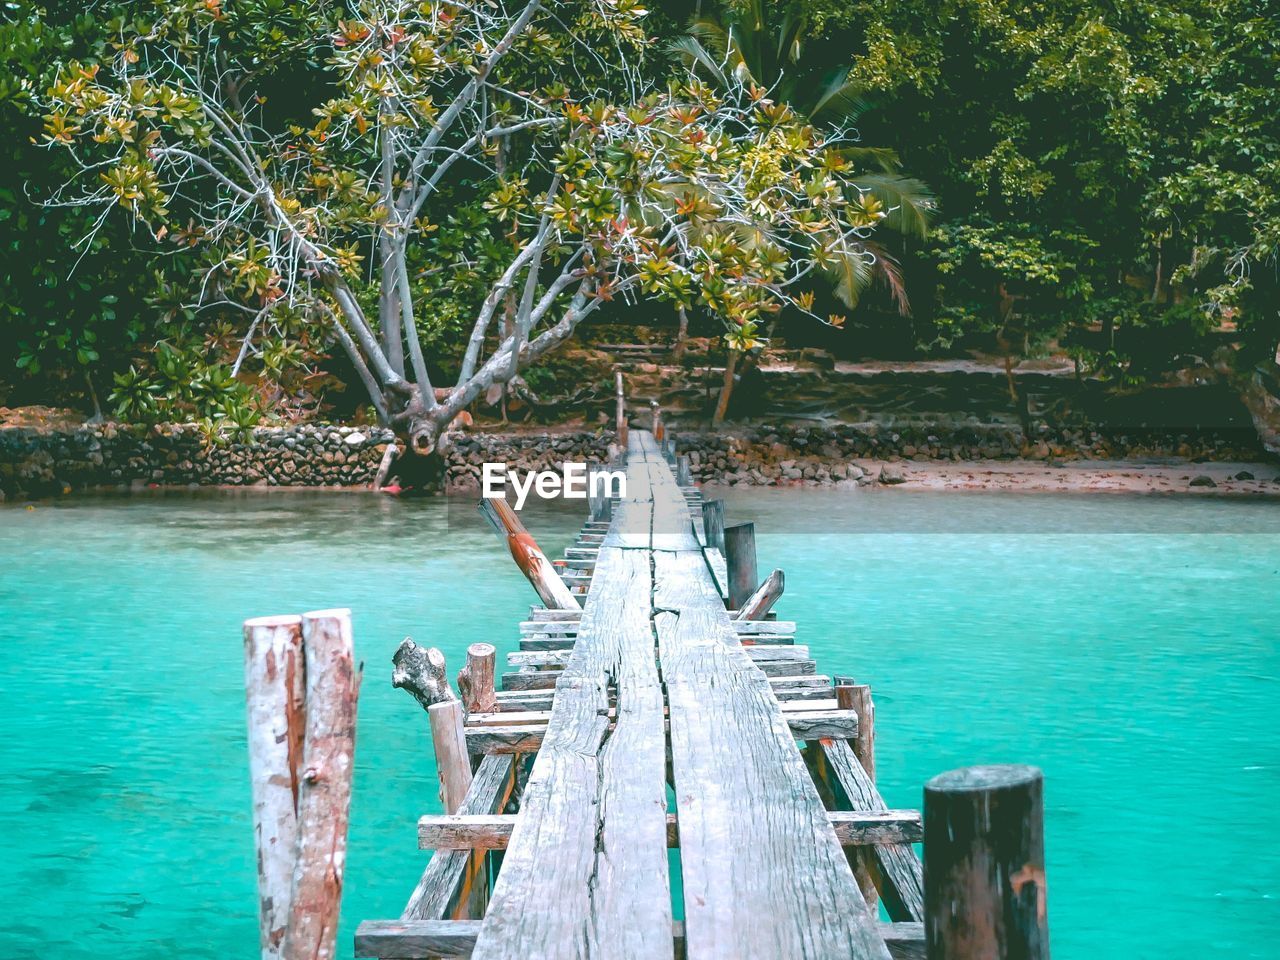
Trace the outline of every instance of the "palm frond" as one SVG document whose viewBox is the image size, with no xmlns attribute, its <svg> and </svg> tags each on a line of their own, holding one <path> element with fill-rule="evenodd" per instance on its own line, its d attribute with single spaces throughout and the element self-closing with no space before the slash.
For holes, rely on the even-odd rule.
<svg viewBox="0 0 1280 960">
<path fill-rule="evenodd" d="M 901 316 L 910 316 L 910 305 L 900 264 L 884 247 L 872 240 L 863 244 L 865 251 L 876 258 L 871 270 L 874 279 L 886 287 Z"/>
<path fill-rule="evenodd" d="M 870 167 L 879 167 L 884 173 L 896 174 L 899 163 L 898 154 L 892 148 L 860 146 L 846 146 L 839 149 L 841 156 L 863 169 Z"/>
<path fill-rule="evenodd" d="M 873 281 L 872 263 L 855 251 L 836 255 L 824 267 L 824 272 L 832 284 L 835 296 L 850 309 L 856 307 L 862 293 Z"/>
<path fill-rule="evenodd" d="M 937 203 L 925 184 L 917 179 L 890 173 L 860 175 L 857 179 L 859 187 L 869 191 L 889 211 L 888 215 L 881 223 L 883 227 L 894 231 L 904 236 L 923 237 L 927 235 L 930 220 L 937 208 Z"/>
<path fill-rule="evenodd" d="M 842 69 L 833 74 L 823 85 L 817 97 L 808 108 L 809 119 L 816 120 L 820 119 L 836 123 L 852 123 L 865 111 L 868 105 L 864 97 L 865 89 L 850 78 L 848 69 Z"/>
<path fill-rule="evenodd" d="M 728 82 L 722 68 L 723 58 L 717 58 L 695 37 L 687 36 L 676 39 L 669 44 L 668 51 L 692 70 L 700 67 L 712 76 L 713 80 L 723 86 L 727 86 Z"/>
</svg>

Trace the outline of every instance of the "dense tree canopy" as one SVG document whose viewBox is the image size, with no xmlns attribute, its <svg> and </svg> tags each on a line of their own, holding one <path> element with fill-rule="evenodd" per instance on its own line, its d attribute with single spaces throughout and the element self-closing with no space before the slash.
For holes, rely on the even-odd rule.
<svg viewBox="0 0 1280 960">
<path fill-rule="evenodd" d="M 436 144 L 431 176 L 415 158 L 424 138 L 479 71 L 525 6 L 470 8 L 445 4 L 102 0 L 86 10 L 30 2 L 7 5 L 0 28 L 0 109 L 11 130 L 0 188 L 0 239 L 5 251 L 0 374 L 21 398 L 108 405 L 131 417 L 204 417 L 234 424 L 313 411 L 321 402 L 363 394 L 388 417 L 434 411 L 432 435 L 460 403 L 515 372 L 510 364 L 570 314 L 606 316 L 631 297 L 653 297 L 724 322 L 731 346 L 752 347 L 763 318 L 829 325 L 844 308 L 820 273 L 847 260 L 864 279 L 880 272 L 899 296 L 862 298 L 848 341 L 880 328 L 922 352 L 982 347 L 1024 354 L 1055 343 L 1119 383 L 1151 376 L 1233 341 L 1239 368 L 1273 358 L 1280 340 L 1280 141 L 1280 26 L 1265 0 L 998 3 L 990 0 L 806 0 L 714 3 L 560 2 L 541 5 Z"/>
</svg>

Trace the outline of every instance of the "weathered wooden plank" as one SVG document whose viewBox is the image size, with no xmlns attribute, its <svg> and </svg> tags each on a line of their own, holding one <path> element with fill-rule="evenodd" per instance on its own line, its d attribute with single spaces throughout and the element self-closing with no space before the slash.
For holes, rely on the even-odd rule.
<svg viewBox="0 0 1280 960">
<path fill-rule="evenodd" d="M 759 957 L 764 944 L 769 956 L 793 958 L 888 958 L 889 953 L 859 890 L 817 792 L 766 679 L 746 655 L 733 632 L 701 553 L 654 552 L 654 618 L 670 710 L 672 766 L 680 831 L 687 950 L 690 957 Z"/>
<path fill-rule="evenodd" d="M 588 597 L 577 644 L 558 683 L 547 733 L 524 791 L 522 805 L 474 952 L 482 960 L 575 956 L 635 958 L 673 956 L 666 840 L 666 793 L 662 701 L 649 616 L 651 581 L 647 551 L 606 548 L 601 550 L 597 583 Z M 638 513 L 632 500 L 619 503 L 611 530 Z M 609 684 L 617 686 L 617 718 L 610 733 L 607 717 Z"/>
<path fill-rule="evenodd" d="M 478 920 L 405 920 L 399 921 L 365 921 L 359 925 L 355 938 L 355 958 L 395 957 L 399 960 L 422 960 L 439 957 L 471 957 L 481 924 Z"/>
<path fill-rule="evenodd" d="M 873 854 L 878 868 L 876 872 L 877 888 L 891 920 L 922 923 L 924 919 L 924 899 L 923 874 L 920 861 L 910 845 L 887 844 L 874 847 Z M 841 794 L 840 801 L 854 811 L 876 811 L 888 808 L 848 743 L 842 740 L 823 740 L 821 748 Z"/>
<path fill-rule="evenodd" d="M 518 816 L 513 814 L 487 815 L 427 815 L 419 819 L 419 846 L 424 849 L 494 850 L 507 849 Z M 863 846 L 876 843 L 902 843 L 919 842 L 922 837 L 922 821 L 920 811 L 895 810 L 889 811 L 856 813 L 847 811 L 829 811 L 827 815 L 842 847 Z M 679 841 L 676 814 L 667 813 L 667 847 L 678 847 Z"/>
<path fill-rule="evenodd" d="M 480 928 L 480 921 L 461 920 L 457 921 L 372 921 L 361 924 L 356 936 L 356 957 L 393 956 L 402 960 L 430 960 L 437 957 L 470 957 Z M 904 923 L 882 923 L 877 926 L 894 960 L 925 960 L 923 924 Z M 673 941 L 679 956 L 683 956 L 684 942 L 683 924 L 678 922 L 673 925 Z"/>
<path fill-rule="evenodd" d="M 804 661 L 809 659 L 809 647 L 802 645 L 752 645 L 743 647 L 746 654 L 756 664 Z M 562 667 L 568 663 L 572 655 L 572 647 L 554 649 L 528 650 L 513 651 L 507 654 L 508 664 L 512 666 L 533 666 Z"/>
<path fill-rule="evenodd" d="M 488 714 L 498 721 L 477 723 L 466 728 L 465 737 L 468 752 L 473 755 L 495 753 L 532 753 L 540 750 L 550 715 L 530 713 Z M 854 712 L 833 710 L 782 711 L 794 739 L 805 740 L 825 738 L 853 739 L 858 733 L 858 718 Z M 509 718 L 510 722 L 503 723 L 502 718 Z"/>
</svg>

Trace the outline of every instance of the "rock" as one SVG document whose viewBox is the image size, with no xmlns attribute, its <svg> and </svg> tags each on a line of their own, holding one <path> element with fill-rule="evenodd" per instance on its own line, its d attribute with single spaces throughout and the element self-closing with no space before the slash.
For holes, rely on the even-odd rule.
<svg viewBox="0 0 1280 960">
<path fill-rule="evenodd" d="M 906 478 L 902 469 L 898 464 L 885 464 L 882 468 L 879 477 L 879 482 L 888 485 L 894 485 L 904 483 Z"/>
<path fill-rule="evenodd" d="M 1242 481 L 1253 480 L 1255 479 L 1254 475 L 1248 471 L 1240 471 L 1234 475 L 1234 479 Z"/>
<path fill-rule="evenodd" d="M 353 446 L 366 443 L 368 439 L 365 434 L 358 431 L 350 434 L 343 438 L 343 442 Z"/>
<path fill-rule="evenodd" d="M 1198 475 L 1190 481 L 1189 486 L 1194 487 L 1217 487 L 1216 483 L 1209 475 Z"/>
</svg>

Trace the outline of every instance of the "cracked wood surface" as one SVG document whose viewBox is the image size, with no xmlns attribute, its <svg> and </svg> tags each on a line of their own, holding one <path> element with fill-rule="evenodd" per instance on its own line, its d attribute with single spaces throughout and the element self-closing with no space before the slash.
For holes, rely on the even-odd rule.
<svg viewBox="0 0 1280 960">
<path fill-rule="evenodd" d="M 650 433 L 634 430 L 628 440 L 628 487 L 602 540 L 575 643 L 556 679 L 551 713 L 473 955 L 481 960 L 553 958 L 672 958 L 671 887 L 666 849 L 668 837 L 663 687 L 669 703 L 670 748 L 684 901 L 684 947 L 690 960 L 743 958 L 882 960 L 890 955 L 878 925 L 863 901 L 834 828 L 810 777 L 766 670 L 813 670 L 802 649 L 764 653 L 756 665 L 736 634 L 689 514 L 686 498 Z M 787 685 L 830 696 L 814 676 L 787 678 Z M 544 686 L 544 674 L 507 674 L 503 681 L 530 678 L 518 686 Z"/>
<path fill-rule="evenodd" d="M 554 705 L 473 956 L 478 958 L 673 957 L 667 851 L 664 718 L 649 611 L 652 583 L 647 552 L 608 546 L 601 550 L 596 585 L 589 594 L 574 651 L 557 683 Z M 649 520 L 643 504 L 630 503 L 619 511 L 628 530 Z M 615 728 L 609 733 L 609 687 L 617 689 Z"/>
</svg>

